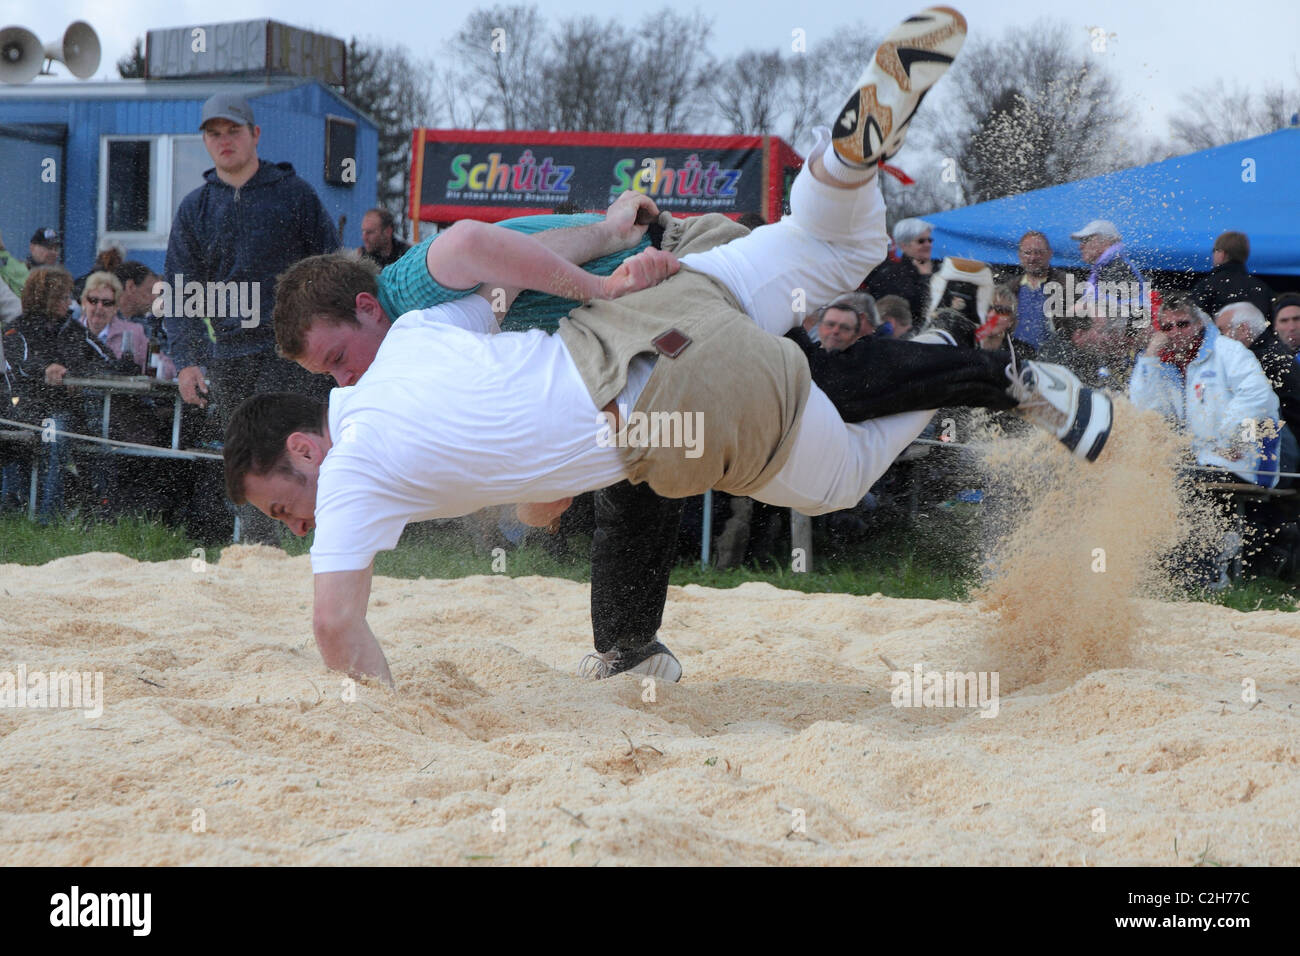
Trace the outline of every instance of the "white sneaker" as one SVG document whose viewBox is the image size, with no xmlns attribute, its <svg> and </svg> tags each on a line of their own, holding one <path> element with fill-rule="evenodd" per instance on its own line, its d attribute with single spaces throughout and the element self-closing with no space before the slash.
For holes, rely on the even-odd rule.
<svg viewBox="0 0 1300 956">
<path fill-rule="evenodd" d="M 839 156 L 847 162 L 866 167 L 893 156 L 902 147 L 906 129 L 927 92 L 945 73 L 960 50 L 966 35 L 966 22 L 961 13 L 950 7 L 930 7 L 897 26 L 879 47 L 833 127 L 832 142 Z"/>
<path fill-rule="evenodd" d="M 1018 372 L 1012 364 L 1006 371 L 1011 382 L 1007 392 L 1019 402 L 1015 411 L 1031 423 L 1053 432 L 1072 453 L 1093 462 L 1102 451 L 1109 436 L 1113 421 L 1113 410 L 1110 398 L 1105 392 L 1083 386 L 1077 377 L 1063 366 L 1028 360 Z"/>
<path fill-rule="evenodd" d="M 580 676 L 596 679 L 603 679 L 622 673 L 639 674 L 670 682 L 679 682 L 683 672 L 680 663 L 666 646 L 657 641 L 653 641 L 634 651 L 621 652 L 617 651 L 588 653 L 580 663 L 578 670 Z"/>
</svg>

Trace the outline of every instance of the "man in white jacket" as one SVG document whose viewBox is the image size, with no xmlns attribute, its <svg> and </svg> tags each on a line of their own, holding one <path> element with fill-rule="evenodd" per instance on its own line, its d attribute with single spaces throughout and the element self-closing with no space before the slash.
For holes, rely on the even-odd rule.
<svg viewBox="0 0 1300 956">
<path fill-rule="evenodd" d="M 1222 335 L 1189 295 L 1174 292 L 1165 298 L 1159 317 L 1159 325 L 1136 364 L 1130 380 L 1129 397 L 1136 407 L 1157 411 L 1184 427 L 1189 432 L 1197 464 L 1222 467 L 1242 479 L 1271 489 L 1278 483 L 1279 401 L 1254 354 L 1238 342 Z"/>
</svg>

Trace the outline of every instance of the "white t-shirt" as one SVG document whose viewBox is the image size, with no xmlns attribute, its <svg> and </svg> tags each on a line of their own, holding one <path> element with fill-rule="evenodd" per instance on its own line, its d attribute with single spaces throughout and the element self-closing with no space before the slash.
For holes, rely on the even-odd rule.
<svg viewBox="0 0 1300 956">
<path fill-rule="evenodd" d="M 477 295 L 402 316 L 393 324 L 368 371 L 357 384 L 330 392 L 328 423 L 332 446 L 319 472 L 312 564 L 314 573 L 365 569 L 378 551 L 394 548 L 407 522 L 465 515 L 490 505 L 551 501 L 614 484 L 626 476 L 619 449 L 597 439 L 605 430 L 590 395 L 560 338 L 538 330 L 490 335 L 497 325 L 487 301 Z"/>
</svg>

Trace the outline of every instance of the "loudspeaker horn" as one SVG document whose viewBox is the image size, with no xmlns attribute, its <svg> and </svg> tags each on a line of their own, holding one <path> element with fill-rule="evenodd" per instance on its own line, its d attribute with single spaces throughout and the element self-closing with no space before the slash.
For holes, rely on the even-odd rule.
<svg viewBox="0 0 1300 956">
<path fill-rule="evenodd" d="M 20 84 L 28 82 L 40 73 L 44 58 L 44 52 L 38 37 L 32 32 L 21 27 L 11 26 L 0 30 L 0 80 L 7 83 Z"/>
<path fill-rule="evenodd" d="M 67 28 L 61 42 L 47 44 L 44 48 L 44 54 L 49 59 L 62 61 L 77 78 L 86 79 L 94 75 L 99 65 L 101 57 L 101 46 L 96 33 L 90 25 L 83 21 L 76 21 Z"/>
</svg>

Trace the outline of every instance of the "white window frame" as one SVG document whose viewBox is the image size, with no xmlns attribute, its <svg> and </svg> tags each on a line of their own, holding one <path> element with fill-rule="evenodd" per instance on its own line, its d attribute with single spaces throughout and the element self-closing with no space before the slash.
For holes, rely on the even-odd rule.
<svg viewBox="0 0 1300 956">
<path fill-rule="evenodd" d="M 173 196 L 172 192 L 174 143 L 183 140 L 202 140 L 201 134 L 103 134 L 100 138 L 100 149 L 97 221 L 97 231 L 101 241 L 117 241 L 127 248 L 141 250 L 166 250 L 172 223 Z M 150 193 L 149 229 L 142 232 L 121 231 L 107 232 L 108 170 L 109 143 L 119 141 L 143 141 L 150 142 L 151 176 Z"/>
</svg>

